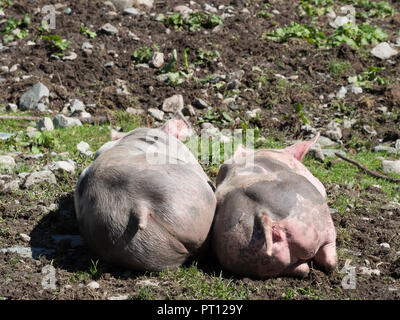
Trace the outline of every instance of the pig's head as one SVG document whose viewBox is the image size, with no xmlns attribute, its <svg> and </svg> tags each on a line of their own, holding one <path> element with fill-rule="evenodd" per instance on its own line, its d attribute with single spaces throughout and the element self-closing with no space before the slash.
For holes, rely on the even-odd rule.
<svg viewBox="0 0 400 320">
<path fill-rule="evenodd" d="M 216 195 L 218 204 L 213 233 L 213 245 L 221 264 L 227 269 L 239 274 L 261 278 L 283 275 L 293 275 L 302 276 L 309 273 L 308 261 L 313 260 L 326 270 L 330 270 L 336 266 L 336 234 L 326 201 L 325 189 L 319 180 L 312 175 L 301 162 L 306 153 L 318 139 L 318 134 L 313 140 L 299 142 L 287 148 L 275 150 L 264 150 L 254 151 L 239 147 L 232 160 L 221 166 L 217 179 L 217 188 Z"/>
</svg>

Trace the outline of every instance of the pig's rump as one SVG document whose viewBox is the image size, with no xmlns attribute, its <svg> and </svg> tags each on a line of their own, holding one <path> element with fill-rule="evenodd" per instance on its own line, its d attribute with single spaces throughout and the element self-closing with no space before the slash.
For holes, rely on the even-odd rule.
<svg viewBox="0 0 400 320">
<path fill-rule="evenodd" d="M 219 186 L 216 193 L 218 204 L 213 230 L 212 240 L 214 250 L 222 266 L 226 269 L 237 274 L 259 278 L 272 277 L 283 273 L 286 268 L 312 259 L 319 248 L 330 240 L 330 235 L 324 233 L 331 227 L 325 224 L 329 221 L 329 211 L 324 198 L 315 186 L 304 177 L 298 174 L 288 171 L 275 171 L 268 179 L 264 176 L 258 181 L 247 183 L 245 182 L 254 180 L 252 175 L 237 176 L 233 179 L 241 179 L 241 188 L 230 188 L 230 184 Z M 262 219 L 267 219 L 271 224 L 270 228 L 285 230 L 276 234 L 271 230 L 271 240 L 268 244 L 268 237 Z M 230 180 L 231 184 L 235 184 L 235 180 Z"/>
<path fill-rule="evenodd" d="M 177 267 L 203 246 L 210 230 L 215 209 L 215 199 L 212 189 L 200 175 L 196 173 L 191 164 L 152 165 L 142 166 L 135 164 L 111 165 L 104 162 L 96 162 L 80 176 L 75 194 L 75 204 L 80 231 L 91 248 L 109 262 L 136 270 L 145 270 L 154 271 Z"/>
</svg>

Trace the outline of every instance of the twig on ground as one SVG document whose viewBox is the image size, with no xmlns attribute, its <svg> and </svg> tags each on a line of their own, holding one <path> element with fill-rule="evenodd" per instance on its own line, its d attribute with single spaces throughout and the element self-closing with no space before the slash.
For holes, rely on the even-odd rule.
<svg viewBox="0 0 400 320">
<path fill-rule="evenodd" d="M 400 179 L 392 178 L 373 171 L 363 166 L 363 165 L 356 161 L 348 158 L 338 153 L 335 153 L 335 155 L 342 159 L 355 165 L 359 168 L 364 171 L 368 174 L 374 177 L 383 179 L 387 180 L 391 182 L 399 183 L 400 181 Z"/>
</svg>

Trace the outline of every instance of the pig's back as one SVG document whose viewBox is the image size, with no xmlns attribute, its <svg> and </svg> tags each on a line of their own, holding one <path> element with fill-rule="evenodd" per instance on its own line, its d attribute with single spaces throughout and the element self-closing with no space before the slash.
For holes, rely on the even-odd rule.
<svg viewBox="0 0 400 320">
<path fill-rule="evenodd" d="M 77 215 L 81 231 L 90 246 L 108 261 L 138 270 L 159 270 L 178 266 L 201 247 L 205 240 L 212 222 L 215 208 L 215 198 L 211 188 L 204 179 L 190 164 L 160 165 L 153 165 L 143 162 L 145 155 L 127 156 L 119 160 L 114 157 L 115 152 L 107 151 L 98 158 L 86 172 L 78 184 L 76 192 L 77 202 Z M 144 210 L 149 215 L 146 228 L 142 230 L 138 228 L 138 222 L 135 210 Z"/>
</svg>

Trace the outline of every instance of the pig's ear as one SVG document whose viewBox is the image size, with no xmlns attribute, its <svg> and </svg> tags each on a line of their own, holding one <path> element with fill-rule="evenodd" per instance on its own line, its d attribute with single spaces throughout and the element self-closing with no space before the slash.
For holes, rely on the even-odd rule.
<svg viewBox="0 0 400 320">
<path fill-rule="evenodd" d="M 233 159 L 237 159 L 239 158 L 246 157 L 246 155 L 248 151 L 242 144 L 239 144 L 237 147 L 237 148 L 233 156 Z"/>
<path fill-rule="evenodd" d="M 119 132 L 112 129 L 111 132 L 111 140 L 114 141 L 119 139 L 126 135 L 128 133 Z"/>
<path fill-rule="evenodd" d="M 318 141 L 320 134 L 321 133 L 317 133 L 315 137 L 311 140 L 307 141 L 301 141 L 291 146 L 284 149 L 283 148 L 283 152 L 291 154 L 293 157 L 300 161 L 301 161 L 313 145 Z"/>
<path fill-rule="evenodd" d="M 174 117 L 165 123 L 161 129 L 163 131 L 168 134 L 173 136 L 182 141 L 183 141 L 194 133 L 193 129 L 192 128 L 183 115 L 179 110 L 174 116 Z"/>
</svg>

